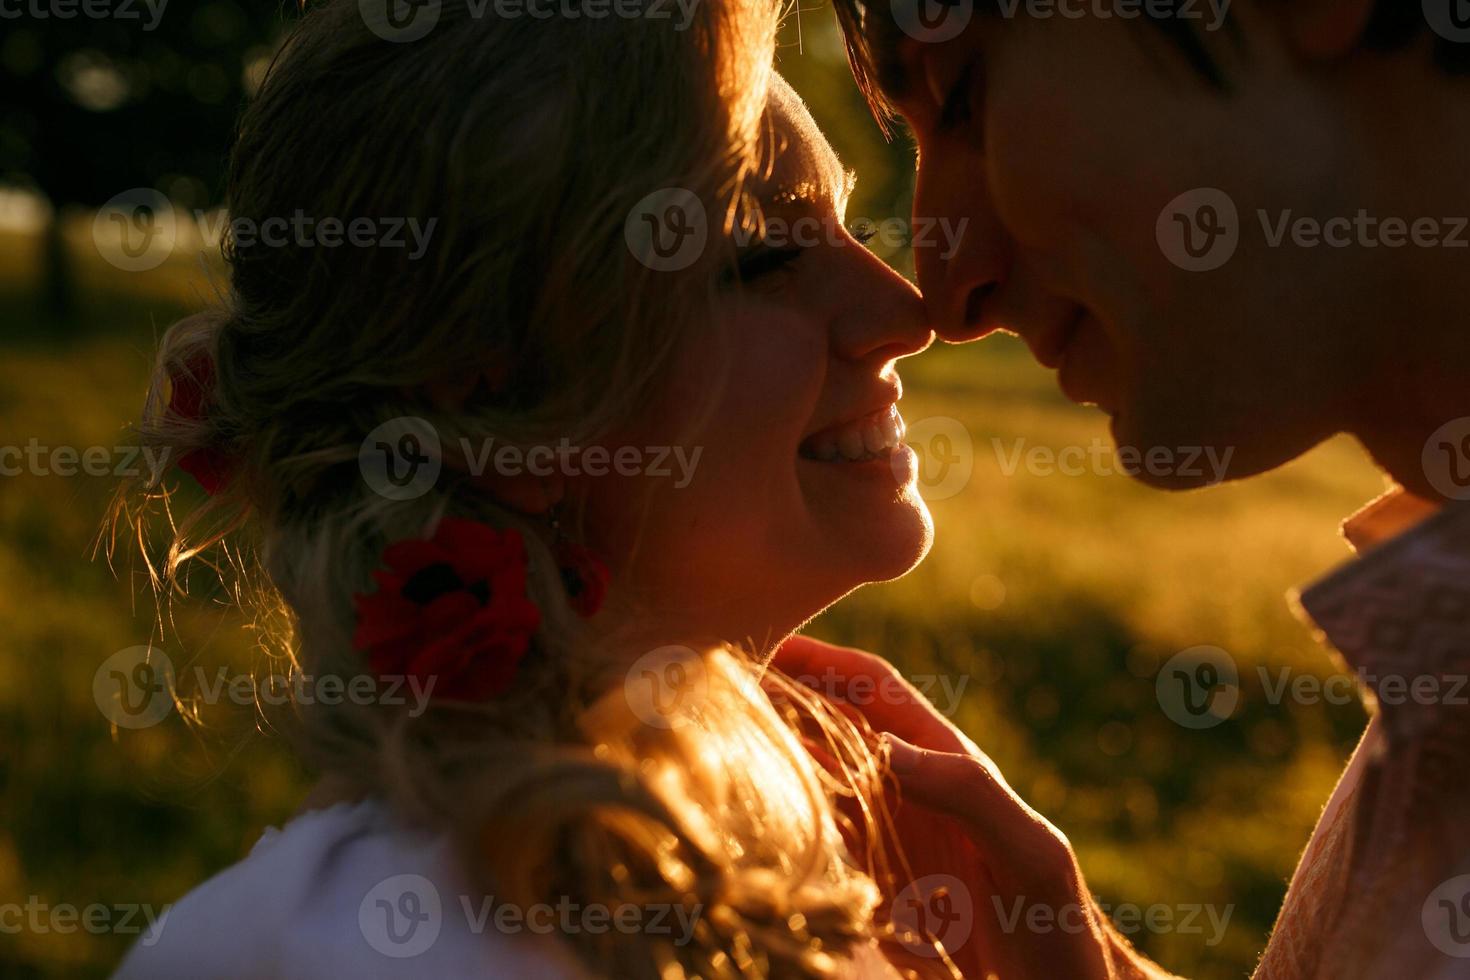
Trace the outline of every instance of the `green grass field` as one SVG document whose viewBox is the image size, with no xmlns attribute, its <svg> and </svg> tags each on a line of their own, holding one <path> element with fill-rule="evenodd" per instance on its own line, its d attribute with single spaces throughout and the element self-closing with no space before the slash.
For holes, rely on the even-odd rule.
<svg viewBox="0 0 1470 980">
<path fill-rule="evenodd" d="M 938 677 L 960 694 L 955 717 L 999 762 L 1017 788 L 1070 835 L 1103 902 L 1167 906 L 1174 921 L 1195 926 L 1139 933 L 1136 940 L 1165 965 L 1196 977 L 1243 977 L 1260 951 L 1289 872 L 1364 718 L 1359 707 L 1268 703 L 1255 669 L 1267 664 L 1323 676 L 1334 668 L 1284 602 L 1286 590 L 1345 559 L 1336 521 L 1379 488 L 1379 479 L 1351 445 L 1334 442 L 1287 469 L 1247 485 L 1169 497 L 1117 476 L 1006 473 L 1015 448 L 1085 446 L 1107 435 L 1102 418 L 1064 403 L 1016 342 L 1001 339 L 966 348 L 938 350 L 908 366 L 905 417 L 920 436 L 943 429 L 960 437 L 950 452 L 973 472 L 957 493 L 931 505 L 940 535 L 930 560 L 905 580 L 863 590 L 821 618 L 816 633 L 882 651 L 912 674 Z M 114 478 L 31 473 L 0 480 L 0 728 L 6 748 L 0 759 L 0 903 L 57 907 L 163 905 L 242 855 L 264 826 L 284 820 L 298 804 L 306 777 L 248 709 L 212 708 L 194 728 L 175 715 L 152 728 L 114 733 L 92 700 L 93 672 L 114 652 L 155 638 L 155 609 L 136 567 L 89 558 Z M 27 287 L 36 273 L 34 241 L 0 238 L 0 446 L 118 447 L 139 407 L 153 339 L 170 321 L 212 291 L 196 265 L 184 262 L 149 275 L 123 274 L 96 261 L 83 227 L 76 244 L 83 284 L 80 315 L 60 327 L 45 324 Z M 1241 704 L 1231 719 L 1195 732 L 1170 722 L 1154 695 L 1160 662 L 1200 643 L 1224 647 L 1241 666 Z M 47 927 L 0 935 L 0 976 L 103 977 L 136 935 Z M 251 664 L 250 640 L 231 608 L 207 590 L 179 607 L 166 649 L 178 664 Z M 1230 916 L 1223 937 L 1194 908 Z M 921 438 L 935 479 L 943 446 Z"/>
</svg>

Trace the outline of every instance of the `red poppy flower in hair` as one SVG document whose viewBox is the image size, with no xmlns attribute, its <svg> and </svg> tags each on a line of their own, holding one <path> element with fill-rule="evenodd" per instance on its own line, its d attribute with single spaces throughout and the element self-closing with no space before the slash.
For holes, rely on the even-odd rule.
<svg viewBox="0 0 1470 980">
<path fill-rule="evenodd" d="M 171 375 L 171 394 L 168 412 L 174 417 L 189 422 L 201 423 L 205 420 L 210 394 L 214 386 L 214 363 L 208 354 L 198 353 L 187 361 L 182 372 Z M 227 456 L 215 448 L 202 448 L 183 454 L 177 462 L 178 467 L 194 478 L 211 497 L 218 493 L 228 481 L 231 467 Z"/>
<path fill-rule="evenodd" d="M 516 529 L 499 530 L 475 521 L 446 517 L 429 540 L 404 540 L 390 545 L 384 552 L 385 569 L 374 572 L 378 591 L 355 596 L 357 623 L 353 645 L 368 656 L 370 667 L 379 676 L 416 678 L 426 686 L 432 681 L 431 696 L 443 700 L 482 701 L 504 692 L 511 685 L 541 618 L 539 608 L 527 597 L 527 558 L 524 542 Z"/>
</svg>

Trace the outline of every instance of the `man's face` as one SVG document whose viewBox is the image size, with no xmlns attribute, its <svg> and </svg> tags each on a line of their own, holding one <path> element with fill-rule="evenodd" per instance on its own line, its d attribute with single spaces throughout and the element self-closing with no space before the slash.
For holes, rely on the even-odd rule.
<svg viewBox="0 0 1470 980">
<path fill-rule="evenodd" d="M 1355 84 L 1300 67 L 1275 20 L 1241 0 L 1233 12 L 1242 32 L 1206 34 L 1206 43 L 1229 82 L 1228 92 L 1213 87 L 1154 26 L 1115 17 L 1037 18 L 976 14 L 964 32 L 943 44 L 906 39 L 898 50 L 908 81 L 894 97 L 920 144 L 915 217 L 967 219 L 964 245 L 946 259 L 935 249 L 915 250 L 921 287 L 940 337 L 964 341 L 1001 328 L 1020 335 L 1070 398 L 1106 410 L 1121 447 L 1234 450 L 1229 477 L 1247 476 L 1281 464 L 1341 429 L 1374 322 L 1383 315 L 1392 272 L 1379 249 L 1294 246 L 1289 236 L 1275 248 L 1270 237 L 1282 215 L 1326 218 L 1396 205 L 1372 196 L 1356 118 L 1340 113 L 1337 87 Z M 1200 482 L 1186 475 L 1142 473 L 1149 482 L 1178 488 Z"/>
</svg>

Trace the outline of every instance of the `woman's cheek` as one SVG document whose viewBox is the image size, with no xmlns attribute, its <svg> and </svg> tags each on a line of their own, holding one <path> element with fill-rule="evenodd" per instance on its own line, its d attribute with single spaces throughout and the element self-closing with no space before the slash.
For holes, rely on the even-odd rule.
<svg viewBox="0 0 1470 980">
<path fill-rule="evenodd" d="M 793 454 L 819 399 L 828 361 L 828 333 L 805 311 L 775 300 L 744 302 L 738 314 L 730 317 L 724 325 L 729 341 L 713 352 L 699 372 L 716 385 L 716 408 L 711 420 L 729 442 L 757 441 L 774 446 L 777 440 L 789 441 Z"/>
</svg>

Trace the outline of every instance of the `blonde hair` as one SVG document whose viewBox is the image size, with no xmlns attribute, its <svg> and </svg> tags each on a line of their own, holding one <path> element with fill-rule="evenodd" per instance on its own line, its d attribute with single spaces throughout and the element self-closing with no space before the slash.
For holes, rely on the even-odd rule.
<svg viewBox="0 0 1470 980">
<path fill-rule="evenodd" d="M 404 821 L 450 832 L 474 883 L 522 906 L 566 896 L 586 905 L 667 904 L 698 912 L 691 942 L 650 934 L 577 934 L 563 937 L 592 971 L 630 978 L 836 976 L 858 946 L 885 935 L 879 903 L 892 885 L 881 805 L 883 770 L 866 733 L 818 696 L 726 646 L 698 651 L 703 697 L 679 726 L 646 725 L 623 697 L 621 664 L 570 607 L 544 528 L 447 471 L 430 493 L 398 502 L 373 494 L 357 469 L 361 439 L 388 418 L 425 416 L 452 446 L 461 437 L 531 444 L 549 437 L 589 438 L 626 418 L 666 375 L 681 334 L 699 327 L 726 252 L 714 247 L 681 273 L 653 272 L 623 246 L 624 217 L 648 192 L 669 186 L 692 190 L 721 228 L 749 218 L 743 183 L 771 154 L 764 119 L 778 9 L 752 0 L 708 0 L 693 6 L 687 31 L 653 19 L 474 19 L 465 3 L 445 0 L 436 29 L 413 43 L 388 43 L 363 23 L 356 0 L 333 0 L 303 16 L 242 119 L 228 179 L 232 220 L 288 215 L 438 218 L 430 252 L 413 262 L 402 251 L 226 244 L 232 284 L 225 306 L 176 323 L 164 337 L 140 432 L 145 443 L 177 458 L 205 451 L 229 460 L 228 482 L 186 515 L 167 485 L 123 486 L 113 516 L 113 539 L 130 527 L 146 550 L 155 505 L 168 509 L 169 553 L 152 578 L 168 594 L 188 561 L 216 545 L 233 557 L 252 544 L 264 574 L 257 597 L 294 669 L 314 676 L 357 677 L 366 667 L 353 642 L 353 594 L 368 591 L 387 542 L 423 535 L 448 513 L 520 530 L 529 548 L 530 593 L 543 619 L 512 689 L 486 704 L 438 704 L 417 718 L 381 705 L 294 705 L 288 728 L 308 763 L 386 801 Z M 421 393 L 447 373 L 474 377 L 514 367 L 503 387 L 479 387 L 453 412 L 436 409 Z M 189 419 L 168 411 L 171 384 L 192 376 L 207 389 L 207 412 Z M 801 739 L 819 739 L 833 771 L 817 766 Z M 855 859 L 843 840 L 866 842 Z M 844 799 L 856 822 L 838 817 Z"/>
</svg>

